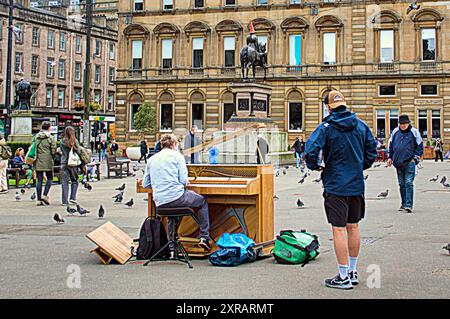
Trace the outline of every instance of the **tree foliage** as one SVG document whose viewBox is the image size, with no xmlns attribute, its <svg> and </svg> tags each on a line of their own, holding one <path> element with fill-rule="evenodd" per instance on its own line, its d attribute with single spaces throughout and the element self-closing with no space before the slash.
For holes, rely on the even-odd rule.
<svg viewBox="0 0 450 319">
<path fill-rule="evenodd" d="M 139 107 L 137 112 L 134 115 L 134 128 L 142 135 L 152 135 L 156 133 L 157 117 L 156 111 L 154 107 L 149 103 L 144 103 Z"/>
</svg>

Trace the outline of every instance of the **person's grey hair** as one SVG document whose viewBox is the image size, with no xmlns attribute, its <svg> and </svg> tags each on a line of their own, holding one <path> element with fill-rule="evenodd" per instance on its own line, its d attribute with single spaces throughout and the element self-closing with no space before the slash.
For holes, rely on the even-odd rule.
<svg viewBox="0 0 450 319">
<path fill-rule="evenodd" d="M 161 146 L 162 149 L 167 148 L 171 148 L 178 143 L 178 138 L 173 134 L 164 134 L 161 138 L 160 140 Z"/>
</svg>

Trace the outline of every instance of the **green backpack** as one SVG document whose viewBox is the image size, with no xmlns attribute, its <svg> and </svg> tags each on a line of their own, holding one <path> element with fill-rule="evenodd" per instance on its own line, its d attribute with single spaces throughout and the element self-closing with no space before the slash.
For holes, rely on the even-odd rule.
<svg viewBox="0 0 450 319">
<path fill-rule="evenodd" d="M 315 259 L 319 253 L 319 243 L 317 235 L 312 235 L 303 230 L 299 231 L 286 230 L 282 230 L 277 237 L 273 251 L 273 255 L 276 261 L 281 264 L 302 264 L 302 267 L 310 261 Z"/>
</svg>

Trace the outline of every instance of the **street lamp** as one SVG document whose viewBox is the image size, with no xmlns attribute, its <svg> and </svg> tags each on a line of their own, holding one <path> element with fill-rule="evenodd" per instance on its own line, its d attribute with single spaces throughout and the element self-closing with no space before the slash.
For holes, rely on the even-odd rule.
<svg viewBox="0 0 450 319">
<path fill-rule="evenodd" d="M 8 31 L 7 56 L 6 74 L 5 97 L 5 106 L 6 110 L 5 119 L 5 139 L 8 139 L 8 137 L 11 133 L 11 90 L 12 74 L 11 70 L 12 58 L 12 51 L 13 29 L 13 21 L 14 1 L 10 0 L 9 3 Z"/>
</svg>

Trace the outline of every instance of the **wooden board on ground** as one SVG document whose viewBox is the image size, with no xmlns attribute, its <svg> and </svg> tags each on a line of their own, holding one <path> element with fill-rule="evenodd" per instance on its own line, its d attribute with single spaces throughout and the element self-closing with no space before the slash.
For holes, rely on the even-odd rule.
<svg viewBox="0 0 450 319">
<path fill-rule="evenodd" d="M 131 248 L 134 247 L 133 239 L 115 225 L 110 222 L 107 222 L 90 233 L 85 236 L 98 246 L 98 247 L 90 252 L 96 252 L 103 264 L 109 264 L 113 260 L 114 260 L 123 265 L 129 260 L 132 255 L 131 252 Z"/>
</svg>

